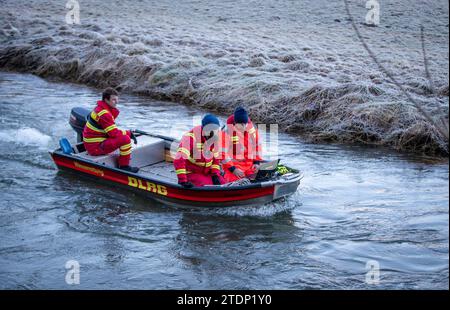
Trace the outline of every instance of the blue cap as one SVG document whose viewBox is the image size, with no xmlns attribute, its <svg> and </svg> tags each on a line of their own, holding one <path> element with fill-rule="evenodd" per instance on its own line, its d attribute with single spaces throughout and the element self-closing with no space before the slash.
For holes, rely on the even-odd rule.
<svg viewBox="0 0 450 310">
<path fill-rule="evenodd" d="M 202 127 L 204 127 L 210 124 L 214 124 L 220 127 L 220 123 L 216 116 L 215 116 L 211 114 L 208 114 L 204 116 L 202 120 Z"/>
<path fill-rule="evenodd" d="M 234 112 L 234 123 L 241 123 L 245 124 L 248 123 L 248 114 L 246 110 L 242 107 L 237 107 Z"/>
</svg>

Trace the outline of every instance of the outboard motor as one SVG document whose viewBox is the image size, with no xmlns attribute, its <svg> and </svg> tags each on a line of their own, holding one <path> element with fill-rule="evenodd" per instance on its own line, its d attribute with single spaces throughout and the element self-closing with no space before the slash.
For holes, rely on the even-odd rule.
<svg viewBox="0 0 450 310">
<path fill-rule="evenodd" d="M 84 129 L 88 117 L 91 111 L 81 107 L 76 107 L 71 110 L 70 118 L 69 119 L 69 123 L 73 129 L 74 129 L 77 134 L 77 143 L 82 142 L 83 138 L 82 133 Z"/>
</svg>

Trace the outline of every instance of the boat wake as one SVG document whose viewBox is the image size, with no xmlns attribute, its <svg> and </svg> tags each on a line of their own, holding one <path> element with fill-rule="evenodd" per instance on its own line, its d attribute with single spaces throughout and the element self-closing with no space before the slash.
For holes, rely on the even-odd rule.
<svg viewBox="0 0 450 310">
<path fill-rule="evenodd" d="M 203 210 L 206 213 L 212 213 L 216 215 L 230 216 L 243 217 L 247 216 L 252 217 L 270 217 L 275 215 L 281 213 L 287 212 L 296 208 L 302 205 L 299 198 L 299 193 L 298 191 L 292 195 L 286 198 L 279 199 L 279 200 L 262 205 L 248 206 L 241 206 L 222 208 L 214 208 Z"/>
<path fill-rule="evenodd" d="M 27 146 L 31 145 L 32 146 L 37 146 L 40 148 L 44 149 L 48 147 L 51 141 L 51 137 L 45 134 L 34 128 L 25 127 L 20 129 L 8 130 L 4 130 L 0 131 L 0 142 L 14 143 Z"/>
</svg>

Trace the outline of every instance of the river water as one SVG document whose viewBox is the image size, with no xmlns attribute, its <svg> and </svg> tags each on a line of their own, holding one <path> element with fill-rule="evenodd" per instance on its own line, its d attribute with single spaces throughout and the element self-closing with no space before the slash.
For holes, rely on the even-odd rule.
<svg viewBox="0 0 450 310">
<path fill-rule="evenodd" d="M 48 151 L 55 148 L 60 137 L 65 136 L 73 140 L 74 135 L 67 122 L 70 110 L 73 106 L 93 107 L 100 91 L 77 85 L 51 82 L 29 75 L 1 72 L 0 77 L 0 224 L 0 288 L 35 289 L 39 288 L 72 289 L 298 289 L 315 288 L 338 289 L 403 289 L 410 288 L 433 289 L 448 289 L 449 261 L 449 189 L 449 161 L 437 162 L 428 158 L 400 154 L 383 149 L 304 143 L 299 138 L 284 134 L 279 135 L 279 153 L 284 162 L 303 171 L 305 176 L 297 193 L 286 200 L 263 206 L 242 209 L 180 210 L 159 205 L 127 191 L 97 184 L 57 170 L 50 159 Z M 157 102 L 134 96 L 122 96 L 119 123 L 123 128 L 138 128 L 161 134 L 178 135 L 191 126 L 194 117 L 205 112 L 172 103 Z M 66 261 L 75 260 L 80 264 L 80 283 L 75 285 L 66 284 Z"/>
</svg>

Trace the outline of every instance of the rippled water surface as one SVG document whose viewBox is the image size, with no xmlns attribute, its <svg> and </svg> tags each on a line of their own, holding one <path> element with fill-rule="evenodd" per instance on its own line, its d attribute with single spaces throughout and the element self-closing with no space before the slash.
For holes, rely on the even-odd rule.
<svg viewBox="0 0 450 310">
<path fill-rule="evenodd" d="M 0 288 L 74 288 L 223 289 L 286 289 L 325 288 L 330 289 L 403 288 L 448 289 L 449 198 L 448 161 L 438 162 L 425 158 L 402 155 L 382 149 L 305 144 L 298 138 L 283 134 L 279 136 L 280 155 L 285 163 L 302 170 L 305 176 L 297 193 L 287 200 L 253 208 L 192 211 L 167 208 L 124 190 L 119 190 L 57 171 L 48 154 L 62 135 L 73 139 L 74 135 L 67 122 L 70 109 L 74 106 L 93 107 L 99 91 L 77 85 L 52 83 L 30 75 L 0 73 L 0 191 Z M 139 128 L 153 132 L 177 136 L 192 125 L 192 117 L 205 112 L 172 103 L 151 102 L 145 98 L 122 96 L 119 124 L 126 128 Z M 68 260 L 77 260 L 81 266 L 79 286 L 68 286 L 65 281 L 66 272 L 65 265 Z M 379 285 L 366 284 L 366 263 L 374 259 L 380 266 Z"/>
</svg>

